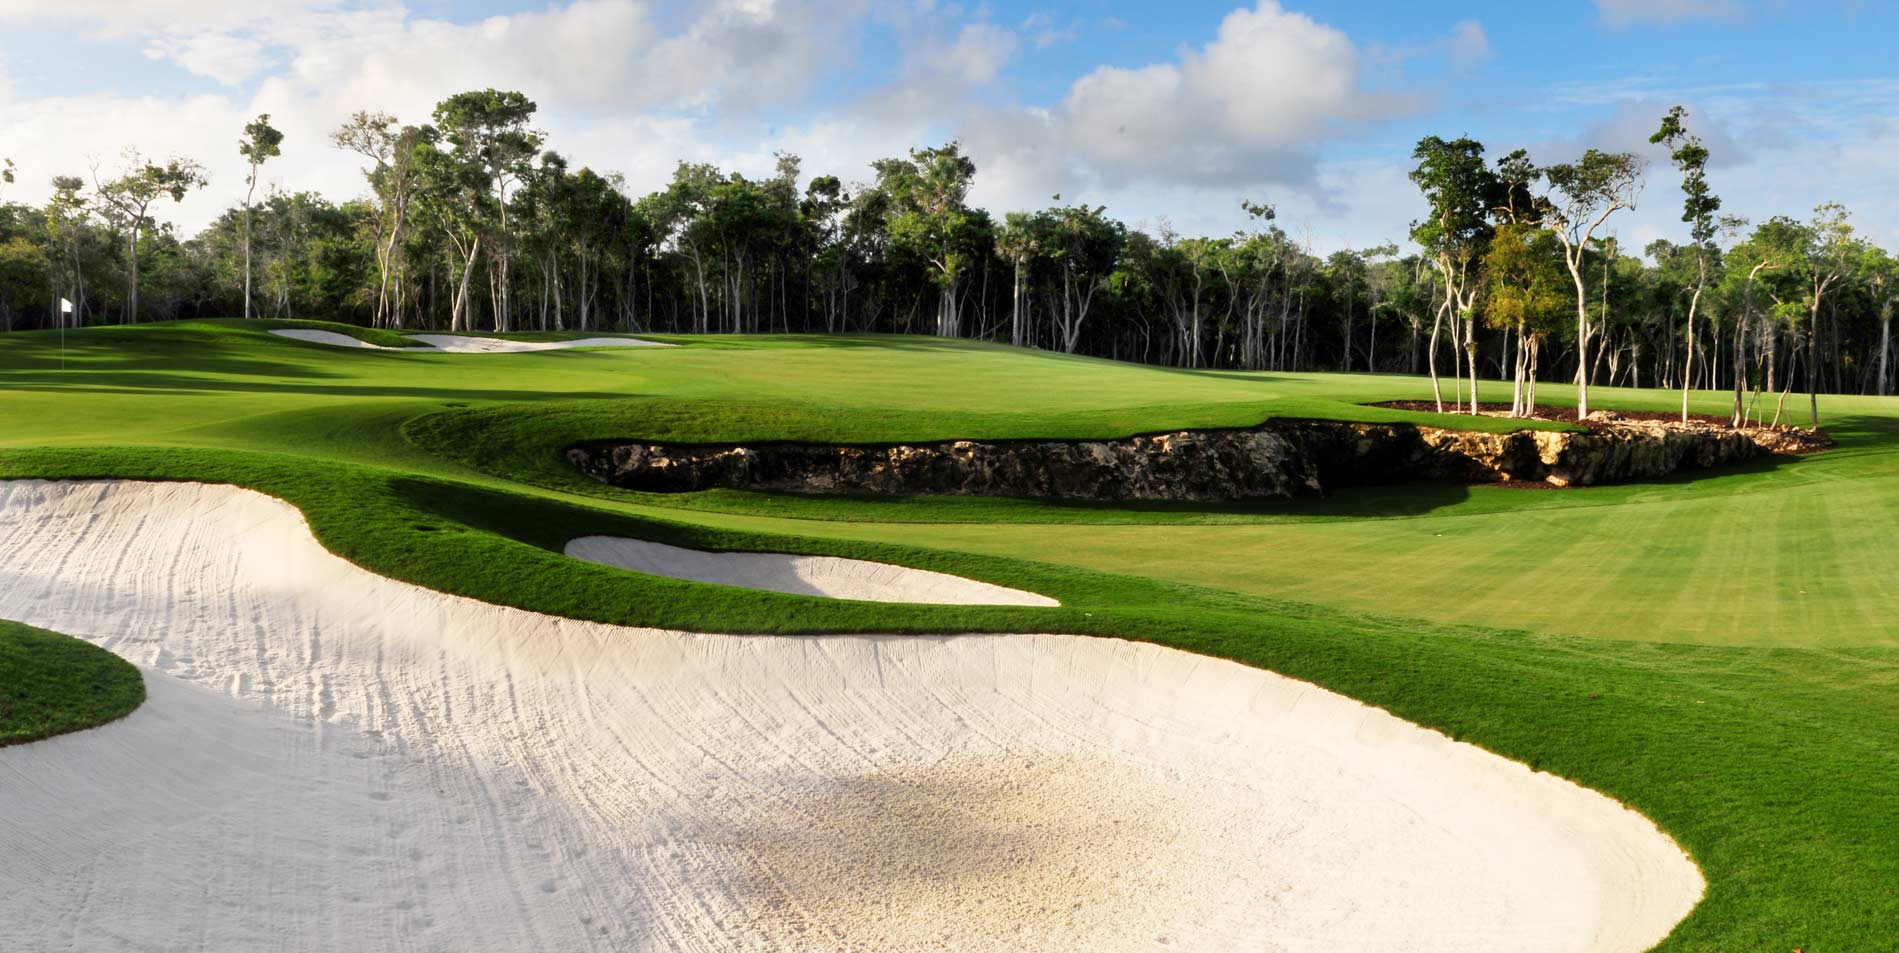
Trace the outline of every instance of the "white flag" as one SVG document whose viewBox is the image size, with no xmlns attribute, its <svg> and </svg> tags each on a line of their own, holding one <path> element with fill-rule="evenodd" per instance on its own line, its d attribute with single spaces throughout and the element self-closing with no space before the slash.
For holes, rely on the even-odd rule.
<svg viewBox="0 0 1899 953">
<path fill-rule="evenodd" d="M 62 314 L 69 314 L 73 313 L 73 303 L 69 300 L 62 297 L 60 300 L 60 309 Z"/>
</svg>

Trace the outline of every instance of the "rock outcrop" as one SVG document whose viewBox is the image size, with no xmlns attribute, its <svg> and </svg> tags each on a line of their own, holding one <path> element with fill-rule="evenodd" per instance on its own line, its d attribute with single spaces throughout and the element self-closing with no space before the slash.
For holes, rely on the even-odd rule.
<svg viewBox="0 0 1899 953">
<path fill-rule="evenodd" d="M 762 444 L 746 447 L 678 447 L 638 444 L 597 444 L 569 449 L 569 457 L 586 472 L 606 482 L 629 489 L 668 492 L 727 487 L 823 493 L 863 493 L 885 495 L 982 495 L 1104 500 L 1175 500 L 1206 501 L 1284 498 L 1323 491 L 1310 457 L 1275 428 L 1239 431 L 1186 431 L 1106 441 L 974 441 L 892 446 L 821 446 L 794 444 Z"/>
<path fill-rule="evenodd" d="M 1774 434 L 1696 424 L 1601 420 L 1588 432 L 1528 431 L 1487 433 L 1395 424 L 1297 420 L 1271 422 L 1252 429 L 1182 431 L 1109 440 L 1036 440 L 974 441 L 866 446 L 763 443 L 747 446 L 673 446 L 608 440 L 569 448 L 570 461 L 598 480 L 637 491 L 680 492 L 721 487 L 820 493 L 1013 496 L 1112 501 L 1221 501 L 1275 499 L 1322 494 L 1327 486 L 1416 481 L 1460 482 L 1541 482 L 1560 487 L 1649 479 L 1751 459 L 1778 449 Z"/>
</svg>

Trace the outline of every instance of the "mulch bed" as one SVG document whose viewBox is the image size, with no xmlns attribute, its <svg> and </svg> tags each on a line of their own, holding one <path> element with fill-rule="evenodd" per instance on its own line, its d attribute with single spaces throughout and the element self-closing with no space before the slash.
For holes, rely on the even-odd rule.
<svg viewBox="0 0 1899 953">
<path fill-rule="evenodd" d="M 1620 421 L 1679 422 L 1682 416 L 1676 412 L 1612 410 L 1602 417 L 1577 421 L 1575 408 L 1538 404 L 1527 419 L 1578 424 L 1591 431 L 1603 430 L 1607 425 Z M 1771 431 L 1775 436 L 1769 441 L 1772 452 L 1780 454 L 1803 454 L 1821 451 L 1835 446 L 1835 442 L 1824 431 L 1788 426 L 1776 428 L 1763 425 L 1743 428 L 1752 431 Z M 1420 412 L 1437 412 L 1437 405 L 1431 401 L 1408 400 L 1377 403 L 1369 406 Z M 1689 421 L 1717 428 L 1728 429 L 1730 417 L 1704 414 L 1688 414 Z M 1500 415 L 1509 413 L 1510 405 L 1502 403 L 1479 402 L 1479 411 Z M 1445 413 L 1452 413 L 1455 405 L 1447 401 Z"/>
<path fill-rule="evenodd" d="M 1545 481 L 1512 479 L 1512 480 L 1469 484 L 1475 486 L 1494 487 L 1515 490 L 1540 490 L 1557 491 L 1569 489 Z"/>
</svg>

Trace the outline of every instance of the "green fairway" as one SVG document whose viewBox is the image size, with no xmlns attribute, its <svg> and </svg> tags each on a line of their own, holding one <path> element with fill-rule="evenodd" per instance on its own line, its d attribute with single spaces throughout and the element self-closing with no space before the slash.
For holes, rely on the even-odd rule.
<svg viewBox="0 0 1899 953">
<path fill-rule="evenodd" d="M 134 666 L 110 652 L 82 640 L 10 622 L 0 620 L 0 747 L 28 742 L 96 726 L 126 716 L 145 699 L 143 680 Z"/>
<path fill-rule="evenodd" d="M 1891 822 L 1899 806 L 1899 516 L 1899 399 L 1821 397 L 1822 420 L 1840 447 L 1670 482 L 1553 492 L 1447 486 L 1359 487 L 1320 501 L 1246 505 L 1101 506 L 995 499 L 881 500 L 804 498 L 729 491 L 663 496 L 605 488 L 575 473 L 559 450 L 581 439 L 877 441 L 1028 437 L 1107 437 L 1185 427 L 1249 426 L 1275 416 L 1394 420 L 1502 429 L 1505 421 L 1404 413 L 1361 404 L 1431 395 L 1427 379 L 1391 376 L 1173 371 L 930 338 L 655 337 L 682 346 L 477 355 L 350 350 L 287 340 L 264 329 L 316 323 L 203 322 L 69 332 L 32 332 L 0 339 L 0 477 L 205 479 L 246 485 L 293 502 L 328 548 L 379 573 L 503 604 L 604 621 L 720 632 L 1051 631 L 1123 636 L 1224 656 L 1310 680 L 1625 800 L 1674 835 L 1704 868 L 1708 897 L 1663 949 L 1852 951 L 1899 948 L 1899 862 Z M 1061 599 L 1061 609 L 847 603 L 659 579 L 577 562 L 559 554 L 566 539 L 592 533 L 643 537 L 707 548 L 788 550 L 882 559 L 1033 590 Z M 1594 389 L 1596 406 L 1662 410 L 1679 407 L 1679 392 Z M 1729 395 L 1704 393 L 1696 409 L 1721 414 Z M 1546 383 L 1539 396 L 1561 404 L 1569 392 Z"/>
</svg>

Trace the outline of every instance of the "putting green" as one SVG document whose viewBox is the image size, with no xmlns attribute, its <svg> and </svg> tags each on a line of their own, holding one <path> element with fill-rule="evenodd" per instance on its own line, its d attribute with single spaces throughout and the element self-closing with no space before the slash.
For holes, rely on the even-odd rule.
<svg viewBox="0 0 1899 953">
<path fill-rule="evenodd" d="M 1899 917 L 1899 853 L 1891 850 L 1890 821 L 1899 809 L 1899 596 L 1887 586 L 1899 571 L 1899 400 L 1822 397 L 1823 423 L 1842 443 L 1835 451 L 1671 483 L 1559 492 L 1423 487 L 1353 490 L 1327 501 L 1254 506 L 1113 508 L 986 500 L 884 501 L 789 499 L 730 491 L 657 498 L 588 484 L 554 452 L 577 437 L 870 440 L 1116 435 L 1181 427 L 1250 425 L 1270 416 L 1435 420 L 1359 403 L 1429 396 L 1428 381 L 1402 377 L 1166 371 L 947 341 L 904 338 L 661 338 L 684 347 L 477 355 L 346 350 L 271 337 L 272 322 L 205 322 L 69 333 L 61 362 L 57 335 L 30 332 L 0 339 L 0 476 L 192 478 L 240 483 L 295 502 L 331 550 L 381 573 L 493 602 L 603 621 L 715 631 L 1049 631 L 1126 636 L 1223 656 L 1304 678 L 1618 797 L 1650 816 L 1694 854 L 1709 882 L 1706 899 L 1662 948 L 1856 950 L 1890 947 Z M 876 605 L 714 587 L 578 564 L 559 549 L 579 535 L 631 536 L 697 548 L 803 552 L 901 563 L 1045 593 L 1062 608 Z M 1603 406 L 1668 410 L 1678 394 L 1598 389 Z M 1722 412 L 1724 394 L 1696 395 L 1699 410 Z"/>
</svg>

